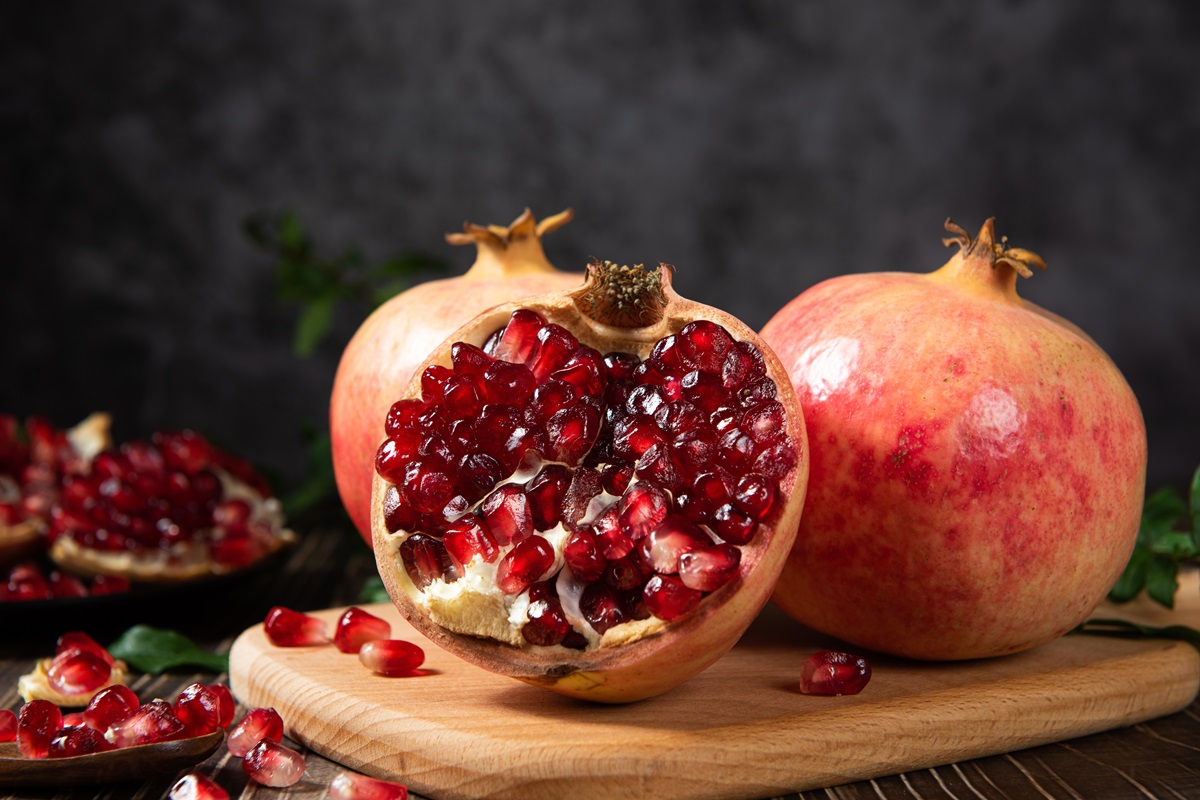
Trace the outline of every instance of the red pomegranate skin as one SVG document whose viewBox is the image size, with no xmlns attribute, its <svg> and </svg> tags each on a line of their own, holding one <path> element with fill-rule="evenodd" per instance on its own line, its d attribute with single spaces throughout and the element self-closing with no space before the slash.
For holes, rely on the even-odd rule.
<svg viewBox="0 0 1200 800">
<path fill-rule="evenodd" d="M 455 244 L 473 241 L 479 249 L 477 260 L 464 275 L 419 284 L 385 302 L 362 323 L 343 352 L 335 377 L 330 400 L 330 427 L 333 464 L 338 491 L 349 516 L 365 542 L 371 542 L 370 502 L 375 453 L 384 436 L 384 420 L 393 401 L 403 393 L 415 370 L 435 348 L 462 324 L 493 306 L 522 297 L 575 288 L 582 284 L 583 274 L 557 271 L 545 258 L 540 236 L 571 219 L 569 211 L 536 224 L 528 210 L 506 228 L 467 225 L 466 233 L 446 237 Z"/>
<path fill-rule="evenodd" d="M 842 276 L 816 285 L 782 308 L 761 333 L 789 371 L 803 407 L 811 454 L 810 481 L 797 539 L 772 599 L 788 613 L 811 627 L 872 650 L 921 659 L 967 659 L 1015 652 L 1052 640 L 1084 621 L 1115 582 L 1131 554 L 1139 524 L 1145 482 L 1146 434 L 1138 402 L 1114 363 L 1076 326 L 1016 296 L 1016 274 L 998 255 L 989 221 L 981 235 L 934 274 L 879 273 Z"/>
</svg>

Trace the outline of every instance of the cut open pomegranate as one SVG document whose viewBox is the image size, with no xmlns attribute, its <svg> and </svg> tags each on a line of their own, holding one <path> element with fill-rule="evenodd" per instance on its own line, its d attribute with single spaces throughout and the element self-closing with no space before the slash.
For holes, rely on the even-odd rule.
<svg viewBox="0 0 1200 800">
<path fill-rule="evenodd" d="M 242 569 L 267 557 L 295 538 L 284 526 L 282 509 L 265 481 L 244 461 L 187 430 L 157 434 L 149 441 L 130 441 L 115 447 L 110 443 L 108 414 L 95 414 L 69 431 L 60 431 L 44 419 L 30 418 L 22 427 L 12 417 L 0 415 L 0 557 L 28 551 L 30 545 L 47 551 L 51 560 L 74 575 L 107 576 L 103 584 L 93 580 L 92 594 L 110 589 L 110 577 L 140 581 L 173 581 Z M 15 580 L 11 573 L 0 599 L 35 599 L 86 594 L 90 589 L 76 578 L 56 573 L 40 581 L 31 572 L 28 580 Z"/>
<path fill-rule="evenodd" d="M 670 287 L 670 268 L 647 269 L 592 262 L 583 288 L 497 307 L 469 323 L 435 351 L 383 423 L 386 437 L 377 452 L 373 510 L 375 553 L 390 596 L 413 625 L 445 648 L 497 672 L 584 698 L 617 703 L 658 694 L 707 666 L 731 646 L 766 600 L 796 531 L 808 470 L 804 425 L 793 391 L 776 358 L 748 327 L 726 313 L 679 297 Z"/>
</svg>

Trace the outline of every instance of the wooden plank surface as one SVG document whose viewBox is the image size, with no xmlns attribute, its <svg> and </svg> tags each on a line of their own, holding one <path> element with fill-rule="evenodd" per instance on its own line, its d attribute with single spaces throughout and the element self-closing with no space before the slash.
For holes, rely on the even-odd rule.
<svg viewBox="0 0 1200 800">
<path fill-rule="evenodd" d="M 1187 707 L 1200 687 L 1200 657 L 1192 646 L 1177 642 L 1072 636 L 1013 657 L 958 664 L 924 664 L 875 656 L 873 680 L 861 696 L 833 698 L 806 697 L 795 691 L 801 661 L 813 650 L 833 643 L 768 610 L 735 648 L 710 669 L 662 697 L 629 706 L 603 707 L 575 701 L 481 671 L 425 643 L 388 605 L 366 608 L 392 622 L 394 635 L 426 644 L 428 675 L 392 680 L 371 675 L 355 658 L 331 648 L 282 649 L 271 646 L 257 625 L 246 630 L 232 645 L 230 674 L 234 692 L 245 705 L 273 705 L 288 723 L 290 736 L 331 760 L 366 773 L 397 780 L 432 798 L 655 798 L 764 797 L 914 770 L 1061 740 L 1154 718 Z M 1170 621 L 1200 625 L 1200 602 L 1191 602 L 1195 586 L 1180 592 L 1190 602 L 1170 616 Z M 1138 617 L 1138 607 L 1098 613 Z M 319 612 L 332 626 L 341 608 Z"/>
</svg>

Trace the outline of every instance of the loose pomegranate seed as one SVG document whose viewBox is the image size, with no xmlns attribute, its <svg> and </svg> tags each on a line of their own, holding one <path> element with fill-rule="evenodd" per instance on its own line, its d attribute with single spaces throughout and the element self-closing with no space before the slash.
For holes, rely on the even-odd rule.
<svg viewBox="0 0 1200 800">
<path fill-rule="evenodd" d="M 539 578 L 553 565 L 555 557 L 554 550 L 547 540 L 541 536 L 534 534 L 518 543 L 499 563 L 496 575 L 497 586 L 507 594 L 518 594 Z"/>
<path fill-rule="evenodd" d="M 214 731 L 219 727 L 220 713 L 220 699 L 207 687 L 195 681 L 180 692 L 174 704 L 175 714 L 186 727 L 189 737 L 203 735 Z"/>
<path fill-rule="evenodd" d="M 11 742 L 15 740 L 17 735 L 17 717 L 16 713 L 9 709 L 0 709 L 0 742 Z"/>
<path fill-rule="evenodd" d="M 125 719 L 113 724 L 107 734 L 118 748 L 156 742 L 170 741 L 187 738 L 188 734 L 187 726 L 176 716 L 171 705 L 161 700 L 154 700 L 140 706 L 135 712 Z"/>
<path fill-rule="evenodd" d="M 643 595 L 647 608 L 654 616 L 664 620 L 674 619 L 690 612 L 698 605 L 702 596 L 702 592 L 688 587 L 675 577 L 655 574 L 647 581 L 643 591 Z"/>
<path fill-rule="evenodd" d="M 47 682 L 54 689 L 63 695 L 78 695 L 93 691 L 105 683 L 111 675 L 112 665 L 95 653 L 88 651 L 69 651 L 54 657 L 47 671 Z"/>
<path fill-rule="evenodd" d="M 91 754 L 115 749 L 114 745 L 107 741 L 103 733 L 88 726 L 63 727 L 59 730 L 49 744 L 46 758 L 59 758 Z"/>
<path fill-rule="evenodd" d="M 364 644 L 374 640 L 391 638 L 391 627 L 388 622 L 357 607 L 350 607 L 339 619 L 334 639 L 337 649 L 345 653 L 358 653 Z"/>
<path fill-rule="evenodd" d="M 280 606 L 274 606 L 268 613 L 264 622 L 264 630 L 272 644 L 281 647 L 315 646 L 328 644 L 330 640 L 326 632 L 325 623 L 315 617 Z"/>
<path fill-rule="evenodd" d="M 96 596 L 121 593 L 130 591 L 132 587 L 131 582 L 126 578 L 119 576 L 98 575 L 93 580 L 91 588 L 91 594 Z"/>
<path fill-rule="evenodd" d="M 226 728 L 231 724 L 236 708 L 236 703 L 229 688 L 223 684 L 212 684 L 207 687 L 218 699 L 218 726 L 222 728 Z"/>
<path fill-rule="evenodd" d="M 21 754 L 27 758 L 46 758 L 50 743 L 61 726 L 62 720 L 61 710 L 54 704 L 45 700 L 35 699 L 24 704 L 18 714 L 17 741 Z"/>
<path fill-rule="evenodd" d="M 682 583 L 690 588 L 706 592 L 714 591 L 727 583 L 737 574 L 740 563 L 741 552 L 737 547 L 727 543 L 698 548 L 679 555 L 679 578 Z"/>
<path fill-rule="evenodd" d="M 57 640 L 55 654 L 56 656 L 71 652 L 87 652 L 95 655 L 111 666 L 114 661 L 106 649 L 85 633 L 77 631 L 63 633 Z"/>
<path fill-rule="evenodd" d="M 391 639 L 377 639 L 364 644 L 358 653 L 360 662 L 369 669 L 378 674 L 390 677 L 412 675 L 424 661 L 425 653 L 420 647 L 407 641 Z"/>
<path fill-rule="evenodd" d="M 282 719 L 274 708 L 252 708 L 229 730 L 226 741 L 229 752 L 236 757 L 242 757 L 259 742 L 266 739 L 278 742 L 284 737 L 284 725 Z"/>
<path fill-rule="evenodd" d="M 329 784 L 329 796 L 335 800 L 407 800 L 408 796 L 407 788 L 401 784 L 377 779 L 349 771 L 341 771 Z"/>
<path fill-rule="evenodd" d="M 180 778 L 173 786 L 169 792 L 168 797 L 172 800 L 228 800 L 229 796 L 228 792 L 209 778 L 197 773 L 190 773 Z"/>
<path fill-rule="evenodd" d="M 106 733 L 109 727 L 131 716 L 140 706 L 139 697 L 128 687 L 118 683 L 100 690 L 92 697 L 83 713 L 84 724 Z"/>
<path fill-rule="evenodd" d="M 267 786 L 280 788 L 294 785 L 303 777 L 306 767 L 304 758 L 295 751 L 270 739 L 264 739 L 256 744 L 244 757 L 242 766 L 245 773 L 255 782 Z"/>
<path fill-rule="evenodd" d="M 81 580 L 73 576 L 57 571 L 52 571 L 49 576 L 50 592 L 53 598 L 74 597 L 88 597 L 88 589 Z"/>
<path fill-rule="evenodd" d="M 844 652 L 821 650 L 808 657 L 802 666 L 799 689 L 801 693 L 819 695 L 844 695 L 857 694 L 863 690 L 871 678 L 872 671 L 867 659 Z"/>
</svg>

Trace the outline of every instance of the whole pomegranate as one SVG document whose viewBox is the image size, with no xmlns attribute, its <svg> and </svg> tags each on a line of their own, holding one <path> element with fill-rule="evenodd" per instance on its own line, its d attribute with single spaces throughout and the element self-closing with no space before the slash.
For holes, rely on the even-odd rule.
<svg viewBox="0 0 1200 800">
<path fill-rule="evenodd" d="M 822 282 L 796 297 L 769 321 L 761 333 L 789 370 L 803 408 L 812 456 L 807 501 L 796 542 L 772 599 L 788 614 L 814 628 L 869 649 L 921 659 L 966 659 L 1020 651 L 1058 637 L 1082 622 L 1113 585 L 1129 558 L 1139 528 L 1147 450 L 1144 423 L 1135 397 L 1115 365 L 1090 338 L 1071 323 L 1016 296 L 1016 277 L 1046 266 L 1035 254 L 996 241 L 991 219 L 974 239 L 952 222 L 945 223 L 960 251 L 932 274 L 884 273 L 849 275 Z"/>
<path fill-rule="evenodd" d="M 662 693 L 710 664 L 731 647 L 768 599 L 797 527 L 808 471 L 803 420 L 785 371 L 752 330 L 723 311 L 683 299 L 670 288 L 670 271 L 592 262 L 582 288 L 508 303 L 478 316 L 437 347 L 381 424 L 387 436 L 376 454 L 372 512 L 376 561 L 389 595 L 411 623 L 437 644 L 479 666 L 566 694 L 601 702 L 626 702 Z"/>
<path fill-rule="evenodd" d="M 570 221 L 574 214 L 569 210 L 537 222 L 528 209 L 508 227 L 466 224 L 462 233 L 446 234 L 450 244 L 474 243 L 478 249 L 477 260 L 463 276 L 422 283 L 386 301 L 365 320 L 344 350 L 335 375 L 330 404 L 330 427 L 333 465 L 339 493 L 348 514 L 365 541 L 371 543 L 370 502 L 373 456 L 383 437 L 382 422 L 391 403 L 404 391 L 416 368 L 437 345 L 471 317 L 502 302 L 578 286 L 583 275 L 559 272 L 546 260 L 540 238 Z"/>
</svg>

